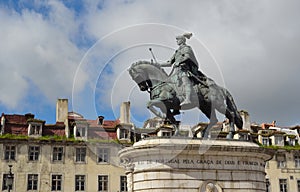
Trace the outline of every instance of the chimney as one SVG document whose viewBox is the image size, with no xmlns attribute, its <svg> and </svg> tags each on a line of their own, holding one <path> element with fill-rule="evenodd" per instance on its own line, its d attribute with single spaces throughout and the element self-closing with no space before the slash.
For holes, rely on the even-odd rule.
<svg viewBox="0 0 300 192">
<path fill-rule="evenodd" d="M 104 116 L 98 116 L 97 123 L 99 125 L 103 125 L 104 120 Z"/>
<path fill-rule="evenodd" d="M 68 99 L 59 99 L 57 100 L 56 109 L 56 122 L 65 122 L 68 117 Z"/>
<path fill-rule="evenodd" d="M 130 102 L 128 101 L 129 102 L 124 102 L 121 104 L 120 111 L 120 123 L 130 123 Z"/>
</svg>

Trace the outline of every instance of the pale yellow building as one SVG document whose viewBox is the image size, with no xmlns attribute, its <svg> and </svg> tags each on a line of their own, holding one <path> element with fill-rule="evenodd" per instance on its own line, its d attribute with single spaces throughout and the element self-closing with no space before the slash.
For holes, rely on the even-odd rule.
<svg viewBox="0 0 300 192">
<path fill-rule="evenodd" d="M 45 121 L 35 118 L 33 114 L 18 115 L 19 114 L 2 114 L 0 124 L 0 187 L 1 191 L 27 192 L 45 192 L 50 191 L 63 192 L 79 191 L 92 192 L 127 192 L 127 182 L 124 167 L 119 163 L 118 153 L 121 148 L 131 143 L 131 135 L 130 130 L 133 125 L 128 122 L 129 116 L 127 107 L 130 106 L 128 102 L 123 104 L 121 120 L 106 120 L 101 116 L 94 120 L 86 120 L 82 115 L 72 112 L 68 112 L 68 99 L 58 99 L 56 109 L 56 124 L 45 124 Z"/>
<path fill-rule="evenodd" d="M 110 143 L 95 143 L 67 141 L 45 140 L 1 139 L 0 143 L 1 159 L 0 163 L 1 173 L 1 179 L 0 188 L 4 191 L 8 191 L 6 179 L 9 174 L 9 165 L 12 165 L 11 172 L 13 176 L 13 180 L 11 190 L 16 192 L 39 191 L 43 192 L 52 191 L 84 191 L 88 192 L 93 191 L 117 192 L 126 191 L 126 181 L 125 172 L 118 159 L 117 154 L 120 148 L 120 144 Z"/>
<path fill-rule="evenodd" d="M 277 150 L 277 152 L 273 159 L 268 162 L 266 166 L 266 170 L 267 176 L 266 175 L 268 190 L 268 192 L 299 192 L 300 190 L 300 151 L 298 150 L 286 150 L 280 149 L 282 150 Z"/>
</svg>

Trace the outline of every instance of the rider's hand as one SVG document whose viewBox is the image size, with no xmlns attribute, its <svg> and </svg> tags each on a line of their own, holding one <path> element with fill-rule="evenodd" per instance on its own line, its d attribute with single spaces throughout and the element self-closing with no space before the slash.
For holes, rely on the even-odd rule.
<svg viewBox="0 0 300 192">
<path fill-rule="evenodd" d="M 177 62 L 176 63 L 175 61 L 174 66 L 179 67 L 177 66 L 181 66 L 181 64 Z"/>
</svg>

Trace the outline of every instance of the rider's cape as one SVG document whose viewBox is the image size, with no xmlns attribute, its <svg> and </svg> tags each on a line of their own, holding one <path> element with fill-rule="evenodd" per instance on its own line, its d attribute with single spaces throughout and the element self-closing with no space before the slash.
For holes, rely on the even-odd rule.
<svg viewBox="0 0 300 192">
<path fill-rule="evenodd" d="M 171 59 L 171 63 L 175 63 L 176 62 L 180 64 L 181 63 L 188 62 L 192 62 L 188 64 L 191 64 L 198 68 L 198 63 L 195 56 L 193 51 L 191 47 L 187 45 L 182 45 L 177 49 Z"/>
</svg>

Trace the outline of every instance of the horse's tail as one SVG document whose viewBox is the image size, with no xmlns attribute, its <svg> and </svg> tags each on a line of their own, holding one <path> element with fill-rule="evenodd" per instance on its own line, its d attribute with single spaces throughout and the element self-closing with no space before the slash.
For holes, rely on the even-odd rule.
<svg viewBox="0 0 300 192">
<path fill-rule="evenodd" d="M 234 117 L 235 125 L 240 129 L 242 129 L 243 125 L 243 121 L 241 116 L 236 106 L 233 98 L 229 91 L 227 89 L 223 88 L 224 93 L 226 96 L 226 100 L 227 108 L 231 109 L 229 110 L 233 112 L 234 112 Z"/>
</svg>

